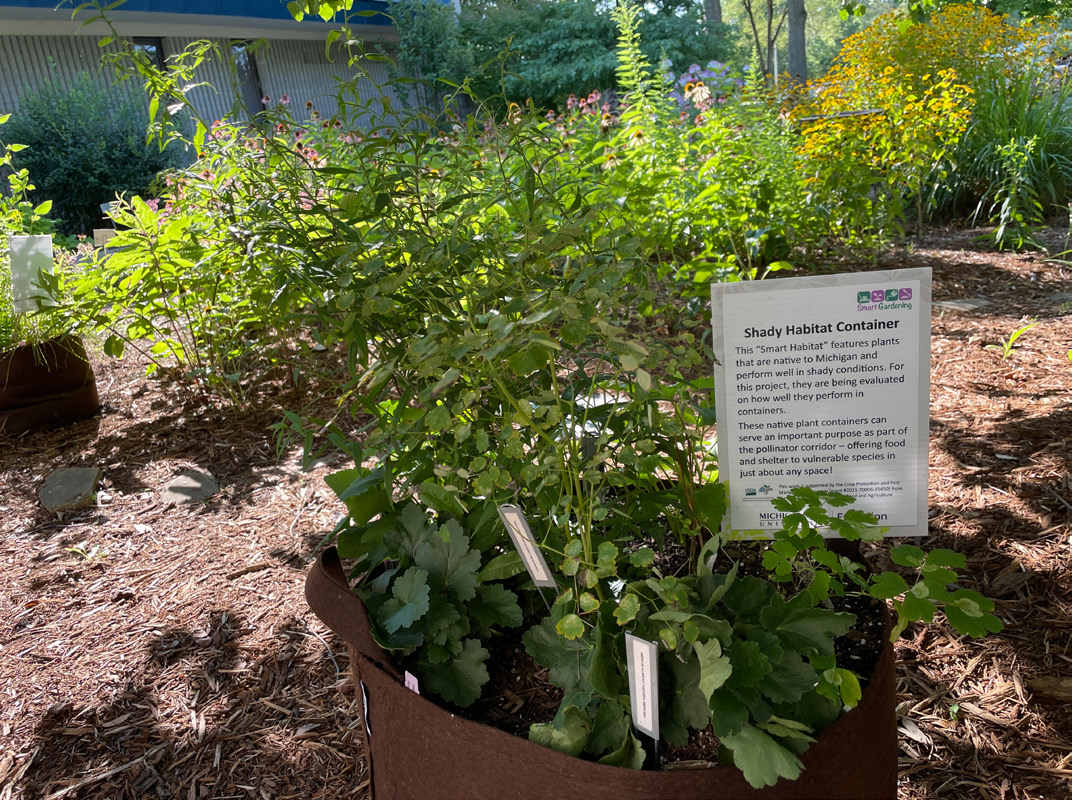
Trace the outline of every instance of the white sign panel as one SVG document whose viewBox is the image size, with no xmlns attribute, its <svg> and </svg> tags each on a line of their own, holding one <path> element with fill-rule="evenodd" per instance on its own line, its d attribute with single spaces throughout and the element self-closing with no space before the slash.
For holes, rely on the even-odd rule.
<svg viewBox="0 0 1072 800">
<path fill-rule="evenodd" d="M 9 251 L 12 282 L 13 310 L 17 313 L 29 313 L 37 310 L 39 301 L 44 305 L 55 305 L 54 301 L 40 284 L 39 276 L 41 272 L 51 273 L 53 265 L 52 235 L 39 235 L 29 236 L 19 235 L 9 237 Z"/>
<path fill-rule="evenodd" d="M 498 505 L 498 513 L 506 528 L 511 539 L 535 585 L 539 587 L 557 588 L 554 578 L 542 553 L 536 543 L 523 512 L 518 506 L 510 504 Z"/>
<path fill-rule="evenodd" d="M 640 731 L 658 741 L 660 736 L 659 729 L 657 644 L 626 633 L 627 666 L 629 681 L 633 724 Z"/>
<path fill-rule="evenodd" d="M 927 268 L 712 285 L 719 471 L 730 498 L 727 528 L 733 535 L 760 537 L 779 526 L 782 515 L 770 503 L 798 486 L 839 491 L 857 499 L 853 507 L 875 514 L 891 536 L 926 535 L 927 524 L 931 270 Z"/>
</svg>

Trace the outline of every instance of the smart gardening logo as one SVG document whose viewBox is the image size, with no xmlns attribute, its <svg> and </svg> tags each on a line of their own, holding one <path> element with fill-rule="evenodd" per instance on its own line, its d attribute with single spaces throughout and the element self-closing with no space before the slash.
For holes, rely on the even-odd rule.
<svg viewBox="0 0 1072 800">
<path fill-rule="evenodd" d="M 913 292 L 912 288 L 901 288 L 877 289 L 869 291 L 865 290 L 857 292 L 857 311 L 877 311 L 899 309 L 912 309 Z"/>
</svg>

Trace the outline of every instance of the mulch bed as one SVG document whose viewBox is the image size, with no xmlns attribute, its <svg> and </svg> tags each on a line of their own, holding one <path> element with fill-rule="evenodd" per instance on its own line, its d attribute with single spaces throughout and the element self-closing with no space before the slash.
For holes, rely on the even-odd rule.
<svg viewBox="0 0 1072 800">
<path fill-rule="evenodd" d="M 341 509 L 322 479 L 331 464 L 302 471 L 299 449 L 278 450 L 269 427 L 304 401 L 282 392 L 236 410 L 214 409 L 161 382 L 147 380 L 139 363 L 94 358 L 104 414 L 63 430 L 0 441 L 0 798 L 367 798 L 368 778 L 360 752 L 360 704 L 346 688 L 346 651 L 310 613 L 303 597 L 304 572 Z M 994 597 L 1006 630 L 980 641 L 960 638 L 943 623 L 909 629 L 898 645 L 901 799 L 967 797 L 1000 800 L 1072 798 L 1072 450 L 1072 267 L 1032 254 L 993 254 L 980 249 L 970 231 L 932 231 L 921 244 L 884 254 L 875 265 L 836 265 L 839 270 L 931 266 L 936 301 L 989 300 L 989 306 L 936 307 L 933 318 L 929 545 L 957 548 L 970 559 L 964 585 Z M 59 466 L 101 466 L 106 479 L 96 507 L 57 518 L 41 510 L 36 494 L 48 473 Z M 191 467 L 210 471 L 224 488 L 204 505 L 163 507 L 158 492 L 168 480 Z M 1038 320 L 1007 359 L 992 348 L 1029 319 Z M 1052 234 L 1051 250 L 1063 250 L 1064 232 Z M 870 556 L 881 563 L 886 551 L 880 546 Z"/>
</svg>

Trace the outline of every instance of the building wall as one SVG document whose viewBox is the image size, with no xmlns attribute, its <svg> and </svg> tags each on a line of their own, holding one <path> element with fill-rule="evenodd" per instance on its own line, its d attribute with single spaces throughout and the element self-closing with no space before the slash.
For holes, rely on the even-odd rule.
<svg viewBox="0 0 1072 800">
<path fill-rule="evenodd" d="M 289 95 L 291 112 L 296 119 L 307 117 L 306 100 L 311 101 L 323 117 L 337 113 L 335 75 L 347 80 L 366 69 L 370 77 L 358 80 L 358 97 L 366 102 L 379 95 L 375 84 L 384 85 L 389 78 L 387 62 L 361 59 L 358 70 L 350 67 L 340 47 L 334 62 L 326 60 L 323 41 L 299 39 L 266 40 L 266 45 L 254 52 L 262 92 L 275 100 L 284 94 Z M 87 72 L 102 86 L 110 86 L 115 75 L 110 68 L 102 69 L 99 61 L 101 53 L 117 50 L 114 44 L 101 50 L 94 36 L 18 36 L 0 35 L 0 114 L 18 111 L 19 97 L 51 80 L 66 85 L 81 72 Z M 207 59 L 198 69 L 195 79 L 208 85 L 193 88 L 186 96 L 207 122 L 231 115 L 235 100 L 230 40 L 213 38 L 220 56 Z M 164 56 L 171 56 L 182 51 L 193 39 L 189 37 L 162 37 Z M 121 88 L 125 91 L 135 91 L 139 86 L 130 79 Z M 402 102 L 387 88 L 396 106 Z M 385 43 L 377 46 L 389 52 L 391 44 Z M 239 112 L 238 119 L 249 118 L 245 112 Z"/>
</svg>

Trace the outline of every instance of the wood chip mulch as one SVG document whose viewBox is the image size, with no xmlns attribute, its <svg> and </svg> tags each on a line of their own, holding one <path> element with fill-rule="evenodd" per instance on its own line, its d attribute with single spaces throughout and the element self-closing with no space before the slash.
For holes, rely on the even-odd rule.
<svg viewBox="0 0 1072 800">
<path fill-rule="evenodd" d="M 340 509 L 322 479 L 330 464 L 302 471 L 299 450 L 277 452 L 270 428 L 296 400 L 281 395 L 229 411 L 194 402 L 169 385 L 145 379 L 141 365 L 93 357 L 104 407 L 102 417 L 56 431 L 0 441 L 0 800 L 79 798 L 368 798 L 368 775 L 361 753 L 360 702 L 347 690 L 345 649 L 308 610 L 303 594 L 305 570 Z M 929 266 L 935 271 L 933 319 L 930 486 L 931 536 L 921 544 L 956 548 L 970 559 L 963 584 L 994 598 L 1006 630 L 979 641 L 960 638 L 943 622 L 910 628 L 899 644 L 900 799 L 1045 800 L 1072 798 L 1072 365 L 1072 267 L 1038 254 L 987 253 L 968 231 L 932 231 L 920 244 L 884 254 L 875 265 L 838 265 L 837 270 Z M 106 476 L 96 507 L 56 517 L 42 510 L 36 495 L 51 469 L 100 465 Z M 204 505 L 163 507 L 158 493 L 167 481 L 191 467 L 213 473 L 223 490 Z M 1009 358 L 991 348 L 1030 320 L 1039 323 L 1021 337 Z M 1050 252 L 1065 250 L 1064 235 L 1054 232 Z"/>
</svg>

